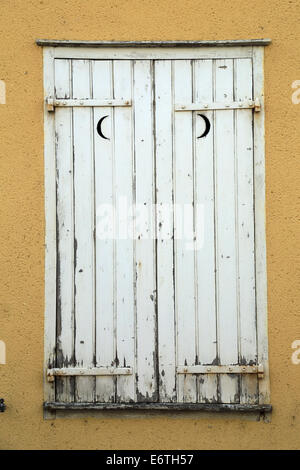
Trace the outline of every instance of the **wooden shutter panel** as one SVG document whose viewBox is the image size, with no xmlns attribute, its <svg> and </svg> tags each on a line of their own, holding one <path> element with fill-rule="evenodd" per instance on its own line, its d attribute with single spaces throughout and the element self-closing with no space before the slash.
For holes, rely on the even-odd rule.
<svg viewBox="0 0 300 470">
<path fill-rule="evenodd" d="M 256 311 L 254 195 L 254 117 L 253 60 L 249 57 L 220 59 L 126 60 L 55 59 L 55 75 L 54 118 L 55 124 L 57 259 L 56 363 L 49 375 L 55 375 L 55 401 L 63 403 L 191 403 L 258 404 L 258 353 Z M 210 130 L 205 137 L 201 137 L 205 127 Z M 128 212 L 136 205 L 135 217 Z M 111 225 L 108 232 L 104 233 L 105 224 Z"/>
</svg>

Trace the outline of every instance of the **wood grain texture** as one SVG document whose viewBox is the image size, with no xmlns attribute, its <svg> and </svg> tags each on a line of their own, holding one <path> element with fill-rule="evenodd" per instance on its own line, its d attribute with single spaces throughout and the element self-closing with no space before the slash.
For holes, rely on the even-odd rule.
<svg viewBox="0 0 300 470">
<path fill-rule="evenodd" d="M 90 109 L 81 109 L 77 108 L 73 110 L 74 154 L 74 233 L 75 247 L 74 251 L 75 289 L 75 355 L 76 365 L 83 367 L 90 367 L 94 365 L 95 346 L 94 342 L 95 312 L 95 277 L 94 254 L 94 162 L 92 113 Z M 85 60 L 73 60 L 72 65 L 73 98 L 91 98 L 90 62 Z M 76 401 L 94 401 L 95 379 L 78 377 L 76 381 Z"/>
<path fill-rule="evenodd" d="M 94 144 L 95 152 L 95 211 L 96 231 L 95 235 L 96 279 L 96 362 L 97 366 L 110 366 L 115 364 L 115 318 L 114 314 L 115 308 L 115 247 L 113 238 L 114 224 L 114 215 L 112 209 L 114 202 L 114 141 L 113 137 L 114 127 L 114 116 L 112 107 L 94 108 L 94 115 L 93 126 L 95 134 Z M 112 61 L 93 61 L 93 97 L 99 99 L 111 99 L 113 95 Z M 115 401 L 115 377 L 102 377 L 96 379 L 96 400 L 104 402 Z M 101 138 L 99 134 L 95 132 L 99 121 L 103 116 L 107 116 L 102 125 L 102 130 L 107 139 Z"/>
<path fill-rule="evenodd" d="M 120 108 L 114 109 L 114 123 L 115 181 L 114 195 L 116 203 L 115 211 L 117 236 L 115 248 L 116 294 L 116 360 L 120 367 L 134 366 L 135 356 L 135 328 L 134 305 L 134 276 L 135 272 L 134 261 L 134 247 L 132 218 L 129 211 L 133 204 L 133 164 L 133 120 L 131 108 Z M 114 79 L 114 98 L 119 99 L 131 99 L 132 89 L 132 63 L 128 61 L 114 61 L 113 75 Z M 126 402 L 135 400 L 135 376 L 118 377 L 116 395 L 118 401 Z"/>
<path fill-rule="evenodd" d="M 257 405 L 259 385 L 261 401 L 267 400 L 268 379 L 261 387 L 255 374 L 201 374 L 203 365 L 257 364 L 261 360 L 267 372 L 267 350 L 265 332 L 257 331 L 265 328 L 265 291 L 255 285 L 255 276 L 264 281 L 264 264 L 257 257 L 263 255 L 262 234 L 254 223 L 255 189 L 263 191 L 263 173 L 253 166 L 253 159 L 262 162 L 262 118 L 250 109 L 226 109 L 226 103 L 253 100 L 252 77 L 257 90 L 263 81 L 252 70 L 252 59 L 242 57 L 218 58 L 171 60 L 117 60 L 55 59 L 56 99 L 101 100 L 105 107 L 58 107 L 54 112 L 56 137 L 57 283 L 56 367 L 104 368 L 132 368 L 133 374 L 56 378 L 56 389 L 48 384 L 50 402 L 72 402 L 113 404 L 134 403 L 206 404 Z M 194 105 L 184 112 L 175 110 L 175 103 L 212 102 L 224 103 L 220 109 L 198 112 Z M 206 123 L 200 113 L 211 123 L 209 134 L 201 139 Z M 108 105 L 115 100 L 114 104 L 132 100 L 133 107 Z M 258 324 L 256 320 L 256 289 L 259 293 Z M 185 366 L 194 373 L 176 373 Z M 253 142 L 253 119 L 258 143 Z M 101 119 L 102 137 L 96 130 Z M 128 212 L 136 202 L 135 214 Z M 255 201 L 255 212 L 261 209 Z M 263 218 L 258 215 L 260 227 Z"/>
<path fill-rule="evenodd" d="M 215 136 L 215 158 L 216 212 L 216 247 L 217 291 L 217 312 L 218 346 L 219 364 L 238 364 L 238 321 L 237 298 L 237 250 L 236 209 L 235 141 L 234 136 L 235 130 L 234 111 L 216 111 Z M 215 100 L 233 101 L 233 60 L 217 60 L 215 72 Z M 238 377 L 231 375 L 219 377 L 220 391 L 219 401 L 226 403 L 234 403 L 239 401 L 239 388 Z"/>
<path fill-rule="evenodd" d="M 236 112 L 236 176 L 237 182 L 236 207 L 238 247 L 238 299 L 239 321 L 239 363 L 252 364 L 257 363 L 256 313 L 255 282 L 254 235 L 254 205 L 253 182 L 253 134 L 252 129 L 253 113 L 248 110 Z M 235 100 L 252 99 L 252 61 L 248 59 L 235 59 Z M 257 403 L 258 397 L 257 389 L 258 385 L 257 376 L 242 376 L 240 380 L 240 397 L 241 403 Z"/>
<path fill-rule="evenodd" d="M 57 228 L 57 353 L 56 363 L 58 367 L 70 366 L 74 365 L 74 237 L 73 162 L 73 122 L 72 109 L 67 110 L 57 110 L 55 117 L 56 147 L 56 173 L 57 177 L 56 188 Z M 72 92 L 71 71 L 71 60 L 55 60 L 55 88 L 57 97 L 69 98 Z M 56 395 L 58 401 L 74 401 L 74 380 L 69 378 L 56 378 Z"/>
<path fill-rule="evenodd" d="M 153 89 L 152 85 L 153 73 L 151 61 L 135 61 L 134 66 L 134 81 L 133 98 L 135 103 L 134 120 L 135 156 L 135 200 L 137 208 L 135 231 L 136 245 L 135 249 L 136 257 L 136 347 L 136 392 L 138 401 L 156 401 L 158 396 L 157 385 L 156 314 L 156 269 L 155 265 L 156 255 L 156 243 L 152 236 L 155 225 L 155 210 L 154 205 L 155 197 L 154 153 L 153 130 Z"/>
<path fill-rule="evenodd" d="M 174 289 L 174 249 L 173 241 L 174 227 L 173 218 L 174 214 L 173 209 L 173 95 L 172 61 L 155 61 L 155 99 L 156 107 L 155 111 L 156 153 L 156 197 L 157 217 L 156 222 L 157 244 L 157 301 L 159 384 L 159 401 L 176 401 L 176 373 L 175 369 L 176 361 L 175 334 Z"/>
<path fill-rule="evenodd" d="M 176 113 L 174 120 L 174 202 L 175 206 L 174 229 L 175 273 L 175 303 L 177 328 L 176 332 L 177 340 L 177 360 L 180 365 L 194 365 L 196 360 L 196 332 L 195 309 L 195 271 L 193 237 L 187 239 L 193 231 L 193 218 L 190 213 L 194 203 L 194 175 L 193 171 L 194 163 L 192 113 Z M 174 61 L 174 101 L 192 101 L 192 65 L 190 60 L 184 61 Z M 181 402 L 197 402 L 196 376 L 178 376 L 177 381 L 177 400 Z"/>
<path fill-rule="evenodd" d="M 213 111 L 206 111 L 205 115 L 211 122 L 211 130 L 205 138 L 198 138 L 203 132 L 203 120 L 196 112 L 194 116 L 195 134 L 195 207 L 196 247 L 197 289 L 198 351 L 198 359 L 200 364 L 213 364 L 217 358 L 216 317 L 215 262 L 215 222 L 214 153 L 214 115 Z M 194 61 L 194 101 L 211 101 L 214 97 L 214 62 L 209 60 Z M 217 376 L 204 376 L 198 378 L 198 402 L 217 402 Z"/>
</svg>

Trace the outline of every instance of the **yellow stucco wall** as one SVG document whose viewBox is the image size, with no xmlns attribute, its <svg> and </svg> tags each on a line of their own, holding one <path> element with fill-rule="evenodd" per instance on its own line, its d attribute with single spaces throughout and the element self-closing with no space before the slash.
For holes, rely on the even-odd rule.
<svg viewBox="0 0 300 470">
<path fill-rule="evenodd" d="M 245 449 L 258 448 L 300 448 L 300 367 L 291 363 L 291 342 L 300 338 L 299 234 L 300 178 L 299 154 L 300 142 L 300 105 L 291 104 L 292 82 L 300 79 L 299 0 L 87 0 L 0 0 L 0 79 L 5 81 L 7 90 L 6 105 L 0 105 L 1 268 L 0 323 L 0 338 L 7 344 L 7 365 L 0 365 L 0 397 L 4 397 L 8 406 L 7 411 L 0 415 L 0 449 L 63 448 L 144 449 L 233 448 Z M 42 48 L 35 46 L 35 38 L 99 40 L 163 40 L 244 39 L 269 37 L 274 41 L 265 51 L 266 135 L 267 238 L 269 341 L 271 377 L 271 399 L 274 409 L 271 423 L 251 421 L 235 417 L 167 417 L 163 415 L 144 418 L 93 417 L 60 419 L 45 421 L 42 414 L 43 382 L 44 245 L 43 94 L 43 69 Z"/>
</svg>

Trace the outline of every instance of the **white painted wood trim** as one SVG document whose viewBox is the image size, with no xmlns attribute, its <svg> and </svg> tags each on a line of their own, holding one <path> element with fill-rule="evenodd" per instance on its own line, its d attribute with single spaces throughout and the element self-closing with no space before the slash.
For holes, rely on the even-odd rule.
<svg viewBox="0 0 300 470">
<path fill-rule="evenodd" d="M 267 314 L 267 277 L 266 254 L 265 210 L 265 153 L 264 106 L 264 50 L 262 46 L 254 49 L 253 61 L 254 95 L 260 98 L 261 106 L 261 112 L 254 115 L 254 193 L 255 215 L 255 242 L 256 286 L 257 329 L 258 363 L 262 364 L 264 368 L 264 378 L 259 383 L 259 404 L 265 404 L 270 403 L 269 367 L 268 360 L 268 337 Z"/>
<path fill-rule="evenodd" d="M 55 399 L 55 388 L 54 384 L 47 381 L 47 368 L 55 366 L 56 332 L 56 179 L 55 156 L 55 138 L 54 115 L 49 113 L 45 104 L 44 111 L 44 155 L 45 187 L 45 309 L 44 332 L 44 400 Z M 54 64 L 53 51 L 50 47 L 44 50 L 44 96 L 53 95 L 54 91 Z"/>
<path fill-rule="evenodd" d="M 123 47 L 119 48 L 115 47 L 72 47 L 56 47 L 52 48 L 55 58 L 84 59 L 104 60 L 127 59 L 137 60 L 180 59 L 219 59 L 252 58 L 253 54 L 253 47 L 250 45 L 240 47 L 233 47 L 229 46 L 219 47 L 182 47 L 178 48 L 170 47 Z"/>
</svg>

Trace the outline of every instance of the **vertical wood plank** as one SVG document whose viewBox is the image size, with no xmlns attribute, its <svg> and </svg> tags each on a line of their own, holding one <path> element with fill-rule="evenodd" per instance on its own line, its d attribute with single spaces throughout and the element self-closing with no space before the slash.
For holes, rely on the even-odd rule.
<svg viewBox="0 0 300 470">
<path fill-rule="evenodd" d="M 240 338 L 239 336 L 240 349 L 239 363 L 244 364 L 257 363 L 256 324 L 255 279 L 254 244 L 254 215 L 253 180 L 253 143 L 252 126 L 253 114 L 252 110 L 237 110 L 236 115 L 236 161 L 237 195 L 236 205 L 237 209 L 238 249 L 238 273 Z M 235 59 L 235 101 L 241 101 L 252 99 L 252 59 Z M 257 403 L 257 375 L 252 375 L 241 376 L 240 403 Z"/>
<path fill-rule="evenodd" d="M 219 358 L 220 364 L 238 364 L 238 332 L 237 285 L 237 252 L 236 203 L 235 147 L 234 136 L 234 112 L 229 110 L 216 111 L 215 165 L 216 199 L 216 249 L 217 271 L 217 309 Z M 233 101 L 233 62 L 230 58 L 225 60 L 216 60 L 215 91 L 216 101 Z M 239 384 L 238 377 L 233 374 L 222 374 L 219 379 L 220 387 L 220 399 L 222 403 L 234 403 L 239 401 Z"/>
<path fill-rule="evenodd" d="M 73 112 L 74 148 L 74 194 L 75 236 L 75 323 L 76 327 L 75 336 L 75 346 L 76 366 L 91 367 L 94 363 L 94 313 L 95 309 L 94 268 L 94 179 L 93 175 L 94 169 L 92 114 L 91 109 L 86 108 L 80 109 L 76 107 Z M 90 62 L 86 60 L 72 60 L 73 98 L 91 98 Z M 76 377 L 76 400 L 90 402 L 94 401 L 94 389 L 95 379 L 91 377 Z"/>
<path fill-rule="evenodd" d="M 195 184 L 196 190 L 195 209 L 196 243 L 197 283 L 198 348 L 199 354 L 198 361 L 202 364 L 213 364 L 217 362 L 215 291 L 215 247 L 214 200 L 214 115 L 212 111 L 195 113 Z M 213 91 L 213 60 L 199 60 L 194 63 L 194 102 L 210 102 L 214 100 Z M 217 402 L 217 376 L 208 374 L 198 378 L 198 402 Z M 211 126 L 210 131 L 206 137 L 198 138 L 204 131 L 204 119 L 198 114 L 203 114 L 209 119 Z"/>
<path fill-rule="evenodd" d="M 175 255 L 175 304 L 177 324 L 177 357 L 178 365 L 194 365 L 196 357 L 196 346 L 195 299 L 195 293 L 194 250 L 186 236 L 186 228 L 192 229 L 193 221 L 183 217 L 190 213 L 194 203 L 193 184 L 193 142 L 192 113 L 188 112 L 175 113 L 174 123 L 175 127 L 174 172 L 174 191 L 175 215 L 174 219 Z M 174 102 L 192 102 L 192 69 L 190 60 L 174 60 Z M 191 375 L 178 375 L 177 380 L 177 397 L 179 402 L 197 402 L 196 377 Z"/>
<path fill-rule="evenodd" d="M 55 401 L 55 382 L 49 382 L 47 379 L 47 369 L 55 367 L 56 333 L 56 260 L 57 256 L 56 237 L 56 164 L 54 156 L 55 154 L 55 118 L 54 113 L 49 113 L 45 103 L 44 108 L 44 162 L 45 184 L 45 312 L 44 335 L 44 401 Z M 52 48 L 46 48 L 44 51 L 44 92 L 45 96 L 54 96 L 54 88 L 55 84 L 54 71 L 54 52 Z M 55 416 L 55 412 L 45 411 L 44 413 L 45 419 L 51 418 Z"/>
<path fill-rule="evenodd" d="M 155 125 L 156 139 L 156 194 L 157 218 L 157 286 L 158 333 L 159 381 L 159 396 L 161 402 L 167 402 L 176 401 L 176 382 L 175 333 L 174 292 L 174 282 L 173 271 L 174 267 L 173 246 L 173 147 L 172 137 L 173 115 L 172 76 L 172 61 L 155 61 L 155 87 L 156 121 Z"/>
<path fill-rule="evenodd" d="M 115 268 L 114 235 L 114 215 L 113 206 L 115 201 L 114 196 L 114 142 L 113 109 L 109 107 L 105 108 L 94 108 L 94 126 L 95 138 L 94 142 L 95 150 L 95 195 L 96 229 L 95 247 L 96 255 L 96 366 L 110 366 L 115 364 L 115 336 L 114 323 L 115 301 L 114 292 L 115 280 L 114 276 Z M 93 98 L 108 99 L 113 98 L 112 61 L 93 61 Z M 102 376 L 96 378 L 96 400 L 100 402 L 113 402 L 115 398 L 115 377 Z M 102 123 L 102 131 L 106 139 L 100 136 L 95 130 L 100 119 L 107 116 Z"/>
<path fill-rule="evenodd" d="M 153 229 L 155 225 L 155 213 L 154 200 L 155 188 L 154 165 L 152 98 L 152 66 L 149 60 L 134 61 L 134 96 L 135 110 L 134 115 L 136 186 L 136 195 L 137 213 L 135 229 L 136 245 L 136 326 L 137 330 L 136 361 L 137 401 L 157 401 L 158 395 L 157 384 L 156 329 L 156 302 L 155 241 L 153 237 Z"/>
<path fill-rule="evenodd" d="M 56 187 L 57 221 L 57 350 L 56 367 L 66 367 L 74 365 L 74 227 L 73 198 L 73 148 L 72 109 L 60 109 L 55 110 L 56 154 L 56 172 L 57 176 Z M 57 98 L 71 98 L 71 64 L 69 60 L 60 59 L 55 61 L 55 89 Z M 64 402 L 74 401 L 74 378 L 56 377 L 56 400 Z"/>
<path fill-rule="evenodd" d="M 264 378 L 259 380 L 259 404 L 270 403 L 270 385 L 268 355 L 268 337 L 267 314 L 267 282 L 266 259 L 265 209 L 265 162 L 264 97 L 264 47 L 255 47 L 253 50 L 253 67 L 254 73 L 253 77 L 254 91 L 254 96 L 259 98 L 261 103 L 261 111 L 254 114 L 254 179 L 255 183 L 254 187 L 255 199 L 255 246 L 256 290 L 258 354 L 258 362 L 264 366 Z"/>
<path fill-rule="evenodd" d="M 116 279 L 116 361 L 122 367 L 130 366 L 134 367 L 135 340 L 134 297 L 134 261 L 133 228 L 132 223 L 128 224 L 133 201 L 133 173 L 132 108 L 115 108 L 114 127 L 115 171 L 115 179 L 114 194 L 116 205 L 116 245 L 115 249 Z M 128 61 L 113 61 L 114 98 L 131 100 L 132 87 L 132 63 Z M 134 401 L 135 397 L 135 382 L 134 375 L 129 376 L 121 376 L 117 378 L 116 400 L 122 402 Z"/>
</svg>

